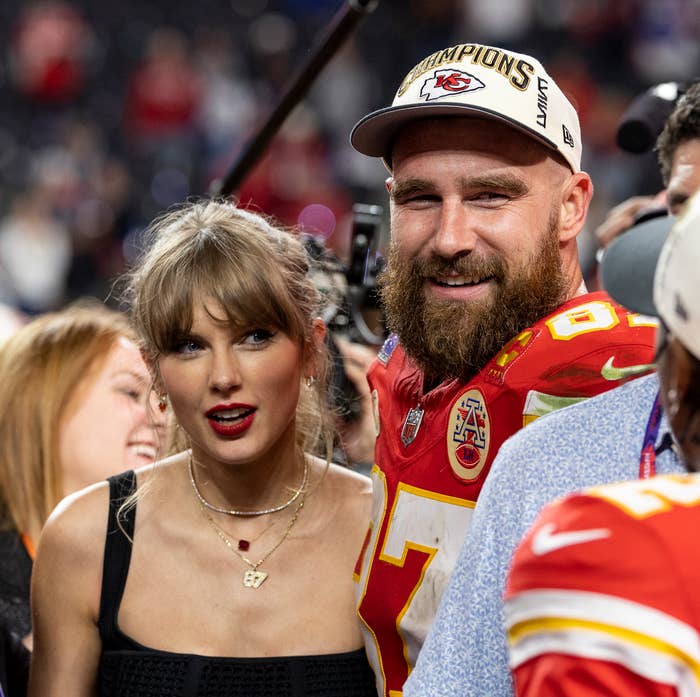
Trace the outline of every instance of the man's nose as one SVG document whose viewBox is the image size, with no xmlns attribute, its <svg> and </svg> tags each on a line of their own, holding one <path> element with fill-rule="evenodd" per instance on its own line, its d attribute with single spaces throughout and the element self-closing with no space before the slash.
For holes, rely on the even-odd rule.
<svg viewBox="0 0 700 697">
<path fill-rule="evenodd" d="M 438 227 L 433 238 L 433 251 L 437 256 L 447 259 L 463 256 L 472 252 L 477 244 L 478 236 L 473 229 L 471 217 L 467 206 L 460 200 L 444 200 L 442 207 Z"/>
</svg>

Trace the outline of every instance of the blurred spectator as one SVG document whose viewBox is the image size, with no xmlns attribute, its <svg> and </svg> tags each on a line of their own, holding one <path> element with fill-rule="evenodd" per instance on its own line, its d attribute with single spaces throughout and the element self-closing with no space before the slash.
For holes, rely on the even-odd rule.
<svg viewBox="0 0 700 697">
<path fill-rule="evenodd" d="M 341 0 L 247 0 L 174 3 L 163 0 L 121 0 L 117 3 L 96 3 L 85 0 L 4 0 L 0 5 L 0 30 L 8 56 L 5 66 L 0 65 L 0 219 L 10 213 L 16 193 L 34 188 L 37 159 L 52 191 L 49 216 L 69 230 L 73 255 L 64 296 L 68 300 L 85 291 L 104 296 L 115 273 L 122 270 L 133 240 L 154 215 L 191 194 L 207 193 L 211 180 L 228 170 L 344 4 Z M 335 220 L 334 247 L 342 251 L 351 203 L 382 203 L 386 173 L 380 164 L 358 156 L 348 145 L 348 127 L 361 114 L 390 101 L 400 66 L 410 64 L 436 47 L 475 40 L 539 54 L 579 107 L 587 156 L 585 166 L 596 183 L 596 195 L 581 246 L 583 268 L 593 270 L 594 230 L 610 207 L 636 193 L 652 193 L 659 182 L 649 179 L 655 162 L 618 151 L 613 136 L 615 120 L 634 97 L 658 80 L 690 81 L 700 73 L 700 51 L 696 40 L 700 19 L 696 5 L 682 0 L 625 0 L 590 3 L 567 0 L 516 0 L 504 8 L 486 0 L 382 0 L 320 74 L 302 107 L 314 122 L 314 136 L 271 145 L 265 162 L 244 181 L 244 194 L 252 205 L 292 226 L 309 206 L 323 206 L 327 220 Z"/>
<path fill-rule="evenodd" d="M 2 266 L 5 301 L 14 303 L 19 309 L 30 314 L 34 314 L 57 308 L 65 301 L 66 277 L 71 257 L 71 244 L 68 231 L 59 221 L 52 217 L 46 190 L 38 184 L 15 198 L 11 211 L 0 222 L 0 262 Z"/>
<path fill-rule="evenodd" d="M 201 96 L 197 118 L 203 144 L 203 154 L 207 171 L 211 172 L 218 165 L 217 160 L 222 156 L 227 159 L 221 166 L 229 164 L 233 153 L 241 145 L 241 141 L 252 133 L 259 109 L 254 92 L 246 75 L 243 57 L 233 42 L 228 32 L 217 27 L 208 27 L 201 30 L 196 38 L 194 62 L 200 75 Z"/>
<path fill-rule="evenodd" d="M 514 40 L 526 33 L 531 25 L 533 18 L 533 3 L 529 0 L 513 0 L 509 3 L 507 12 L 503 12 L 503 6 L 490 0 L 463 0 L 464 26 L 464 33 L 475 41 L 486 40 L 502 45 L 506 42 Z"/>
<path fill-rule="evenodd" d="M 126 124 L 127 134 L 143 146 L 155 145 L 164 138 L 191 135 L 199 99 L 199 80 L 191 61 L 186 38 L 180 31 L 172 28 L 159 28 L 149 37 L 145 58 L 131 76 L 126 107 Z"/>
<path fill-rule="evenodd" d="M 46 2 L 28 3 L 19 16 L 10 45 L 11 75 L 16 88 L 28 98 L 40 104 L 49 105 L 63 104 L 73 101 L 83 93 L 86 85 L 90 56 L 94 39 L 93 31 L 75 7 L 59 0 L 53 0 Z"/>
<path fill-rule="evenodd" d="M 201 88 L 199 76 L 193 62 L 188 37 L 178 29 L 170 27 L 159 27 L 150 35 L 144 60 L 130 75 L 125 110 L 125 136 L 136 174 L 143 178 L 151 199 L 143 210 L 144 217 L 150 217 L 158 211 L 186 198 L 192 192 L 193 170 L 196 160 L 196 119 L 200 104 Z"/>
<path fill-rule="evenodd" d="M 352 203 L 340 183 L 336 181 L 331 170 L 330 155 L 327 144 L 319 130 L 314 112 L 305 105 L 300 105 L 291 116 L 271 145 L 267 154 L 240 189 L 239 196 L 242 205 L 263 211 L 286 224 L 297 225 L 304 231 L 320 236 L 329 241 L 329 246 L 341 256 L 347 252 L 349 220 L 345 218 L 337 219 L 335 211 L 349 212 Z M 344 249 L 334 249 L 336 241 Z"/>
</svg>

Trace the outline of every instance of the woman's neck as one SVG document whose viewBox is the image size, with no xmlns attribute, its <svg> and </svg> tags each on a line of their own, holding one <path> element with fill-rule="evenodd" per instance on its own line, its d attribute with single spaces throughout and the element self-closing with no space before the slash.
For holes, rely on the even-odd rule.
<svg viewBox="0 0 700 697">
<path fill-rule="evenodd" d="M 293 501 L 293 497 L 306 485 L 308 478 L 308 460 L 295 447 L 291 455 L 284 457 L 274 457 L 262 463 L 231 464 L 214 461 L 210 459 L 199 460 L 201 456 L 194 447 L 189 464 L 191 484 L 196 498 L 206 507 L 222 511 L 265 511 L 280 507 L 280 510 Z"/>
</svg>

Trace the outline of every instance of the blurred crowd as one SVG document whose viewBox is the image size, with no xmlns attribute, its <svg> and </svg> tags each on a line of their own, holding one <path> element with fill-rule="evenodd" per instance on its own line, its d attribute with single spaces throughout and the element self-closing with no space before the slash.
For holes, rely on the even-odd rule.
<svg viewBox="0 0 700 697">
<path fill-rule="evenodd" d="M 139 234 L 152 217 L 184 198 L 216 191 L 217 183 L 255 132 L 342 6 L 341 0 L 202 0 L 198 3 L 132 0 L 104 3 L 91 0 L 5 0 L 0 6 L 3 53 L 0 75 L 0 302 L 28 316 L 54 309 L 81 295 L 109 299 L 111 282 L 139 249 Z M 347 255 L 352 203 L 384 203 L 383 167 L 355 153 L 347 143 L 351 125 L 367 111 L 389 102 L 402 70 L 433 50 L 466 40 L 493 43 L 537 55 L 578 107 L 584 138 L 584 168 L 591 173 L 597 191 L 588 224 L 593 229 L 611 206 L 633 194 L 656 192 L 661 187 L 653 155 L 630 155 L 617 148 L 614 135 L 621 115 L 635 96 L 655 83 L 696 78 L 699 55 L 700 4 L 691 0 L 507 0 L 383 0 L 324 71 L 237 194 L 244 203 L 322 237 L 341 258 Z M 583 270 L 592 273 L 595 245 L 590 229 L 581 239 Z"/>
</svg>

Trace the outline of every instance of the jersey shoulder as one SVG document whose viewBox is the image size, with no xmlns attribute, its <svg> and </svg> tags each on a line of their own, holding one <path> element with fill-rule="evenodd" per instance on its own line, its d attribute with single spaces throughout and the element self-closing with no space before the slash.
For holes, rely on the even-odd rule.
<svg viewBox="0 0 700 697">
<path fill-rule="evenodd" d="M 519 389 L 525 384 L 532 393 L 529 398 L 533 403 L 530 408 L 535 417 L 569 404 L 569 401 L 553 405 L 547 403 L 554 397 L 579 399 L 600 393 L 653 370 L 656 323 L 653 319 L 629 312 L 614 302 L 602 291 L 574 298 L 515 337 L 488 363 L 484 370 L 486 380 Z"/>
<path fill-rule="evenodd" d="M 619 664 L 635 672 L 644 665 L 643 676 L 664 682 L 699 664 L 700 652 L 697 619 L 700 614 L 700 602 L 695 591 L 700 565 L 686 531 L 700 524 L 700 477 L 696 475 L 669 475 L 661 477 L 593 488 L 547 506 L 516 551 L 506 587 L 506 621 L 512 668 L 516 671 L 536 658 L 555 662 L 564 655 Z"/>
<path fill-rule="evenodd" d="M 391 334 L 384 342 L 377 355 L 370 365 L 367 376 L 371 386 L 382 385 L 388 386 L 398 383 L 412 383 L 420 384 L 422 380 L 422 375 L 419 369 L 407 357 L 396 334 Z"/>
<path fill-rule="evenodd" d="M 684 611 L 670 589 L 683 583 L 694 573 L 700 574 L 700 562 L 685 559 L 690 553 L 686 531 L 700 525 L 700 475 L 675 474 L 590 488 L 581 493 L 571 495 L 546 506 L 516 551 L 507 587 L 507 596 L 547 588 L 590 594 L 605 594 L 680 614 Z"/>
</svg>

